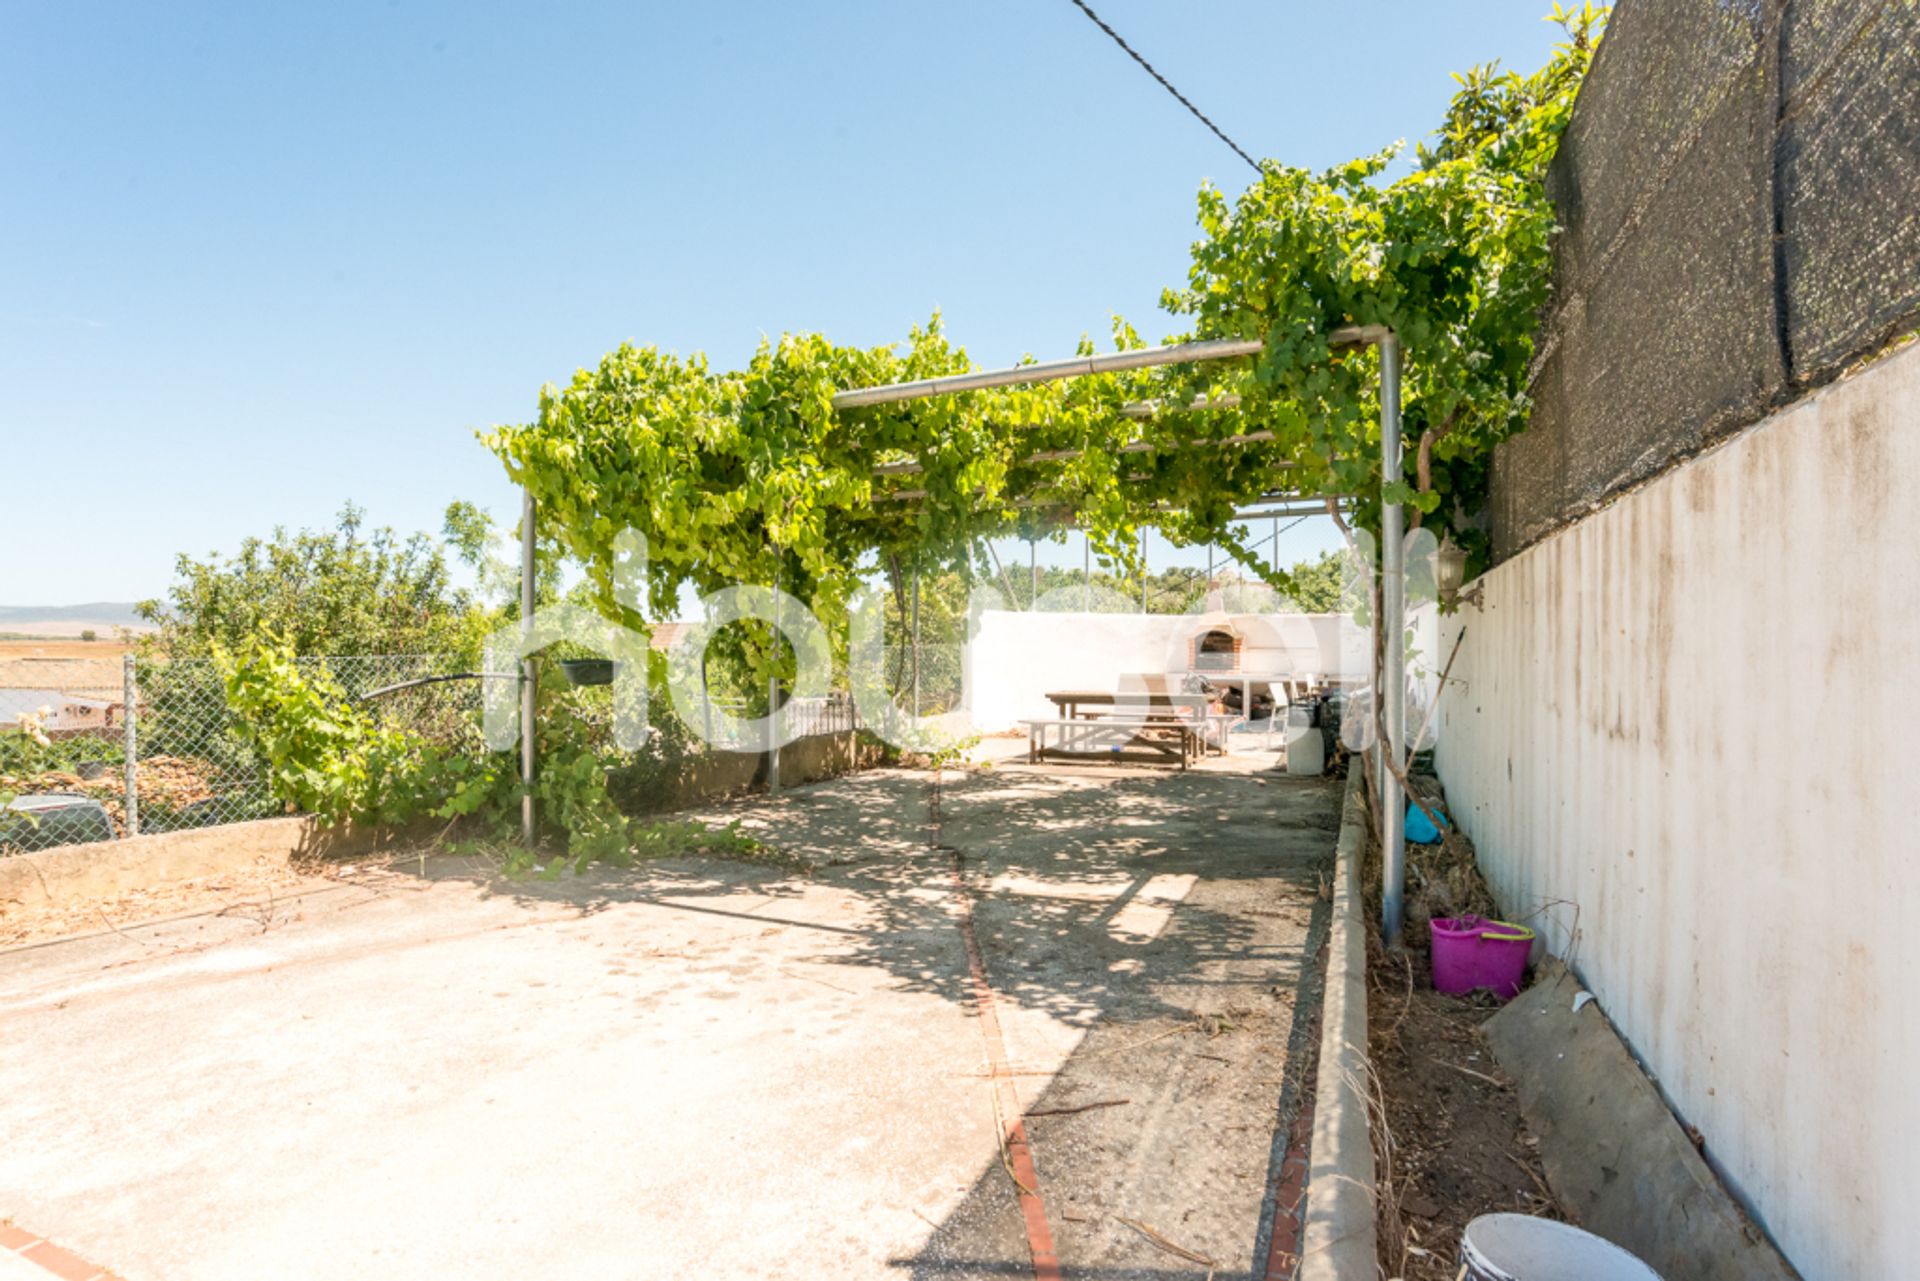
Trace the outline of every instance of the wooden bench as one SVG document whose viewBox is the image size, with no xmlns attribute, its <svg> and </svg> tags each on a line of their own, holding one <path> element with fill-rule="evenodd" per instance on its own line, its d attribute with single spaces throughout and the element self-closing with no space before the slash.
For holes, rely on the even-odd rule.
<svg viewBox="0 0 1920 1281">
<path fill-rule="evenodd" d="M 1124 714 L 1031 719 L 1022 721 L 1029 731 L 1029 764 L 1039 764 L 1051 752 L 1062 758 L 1083 760 L 1097 756 L 1112 758 L 1130 750 L 1146 751 L 1154 762 L 1176 762 L 1183 771 L 1205 754 L 1215 734 L 1224 753 L 1225 726 L 1232 718 L 1221 714 L 1205 714 L 1194 720 L 1174 712 L 1150 712 L 1138 715 Z M 1058 744 L 1050 748 L 1047 742 L 1052 731 L 1058 731 Z"/>
</svg>

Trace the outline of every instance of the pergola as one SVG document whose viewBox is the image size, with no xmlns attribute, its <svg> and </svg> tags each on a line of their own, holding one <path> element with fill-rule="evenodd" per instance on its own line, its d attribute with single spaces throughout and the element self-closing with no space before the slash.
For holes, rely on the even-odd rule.
<svg viewBox="0 0 1920 1281">
<path fill-rule="evenodd" d="M 1400 640 L 1405 629 L 1404 512 L 1400 503 L 1388 501 L 1386 484 L 1403 472 L 1400 395 L 1401 357 L 1398 335 L 1385 325 L 1338 328 L 1329 335 L 1329 347 L 1336 350 L 1374 346 L 1380 355 L 1381 473 L 1383 479 L 1379 565 L 1380 609 L 1375 624 L 1387 640 L 1376 648 L 1374 687 L 1380 704 L 1381 732 L 1374 751 L 1381 810 L 1379 827 L 1383 854 L 1383 934 L 1390 943 L 1398 938 L 1403 919 L 1405 798 L 1400 779 L 1405 743 L 1405 652 Z M 1231 359 L 1257 354 L 1266 347 L 1263 340 L 1222 339 L 1190 342 L 843 390 L 831 398 L 834 410 L 903 402 L 1006 386 L 1034 384 L 1130 370 Z M 535 504 L 530 492 L 523 497 L 522 542 L 522 627 L 530 627 L 534 610 Z M 1323 510 L 1324 496 L 1277 490 L 1262 496 L 1257 508 L 1235 513 L 1238 518 L 1300 514 Z M 531 843 L 533 830 L 532 788 L 536 766 L 532 732 L 521 733 L 524 832 Z M 522 724 L 531 727 L 535 716 L 535 669 L 529 657 L 521 663 Z M 1203 443 L 1223 447 L 1273 439 L 1270 432 L 1256 432 Z M 1122 411 L 1132 417 L 1148 417 L 1166 410 L 1155 402 L 1137 402 Z M 876 466 L 876 475 L 911 475 L 919 464 L 902 462 Z M 1239 402 L 1236 397 L 1220 397 L 1178 409 L 1230 408 Z M 1034 461 L 1066 460 L 1080 451 L 1061 450 L 1028 455 Z M 904 490 L 887 495 L 890 501 L 924 500 L 925 491 Z"/>
</svg>

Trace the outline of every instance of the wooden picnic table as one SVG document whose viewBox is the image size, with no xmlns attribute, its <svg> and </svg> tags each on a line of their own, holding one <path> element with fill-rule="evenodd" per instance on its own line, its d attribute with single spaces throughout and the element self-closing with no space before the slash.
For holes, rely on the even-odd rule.
<svg viewBox="0 0 1920 1281">
<path fill-rule="evenodd" d="M 1058 720 L 1029 720 L 1029 761 L 1036 762 L 1048 755 L 1048 730 L 1059 729 L 1059 746 L 1054 749 L 1064 755 L 1097 755 L 1103 745 L 1109 753 L 1128 747 L 1143 748 L 1166 760 L 1177 761 L 1182 769 L 1216 743 L 1224 754 L 1226 727 L 1233 717 L 1210 711 L 1211 698 L 1205 694 L 1165 690 L 1116 691 L 1108 690 L 1066 690 L 1049 692 L 1046 696 L 1060 711 Z M 1128 731 L 1126 743 L 1111 742 L 1115 731 Z"/>
<path fill-rule="evenodd" d="M 1099 711 L 1082 712 L 1082 708 L 1110 708 L 1145 709 L 1145 715 L 1174 712 L 1178 709 L 1205 705 L 1208 700 L 1204 695 L 1161 690 L 1129 692 L 1117 692 L 1110 690 L 1066 690 L 1050 692 L 1044 696 L 1068 719 L 1106 714 Z"/>
</svg>

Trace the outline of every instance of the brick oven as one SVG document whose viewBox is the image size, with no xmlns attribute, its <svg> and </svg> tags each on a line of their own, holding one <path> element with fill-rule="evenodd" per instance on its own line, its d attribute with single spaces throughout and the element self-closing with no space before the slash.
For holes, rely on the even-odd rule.
<svg viewBox="0 0 1920 1281">
<path fill-rule="evenodd" d="M 1195 672 L 1239 673 L 1242 669 L 1242 655 L 1245 642 L 1244 636 L 1230 624 L 1223 623 L 1212 626 L 1189 640 L 1188 669 Z"/>
</svg>

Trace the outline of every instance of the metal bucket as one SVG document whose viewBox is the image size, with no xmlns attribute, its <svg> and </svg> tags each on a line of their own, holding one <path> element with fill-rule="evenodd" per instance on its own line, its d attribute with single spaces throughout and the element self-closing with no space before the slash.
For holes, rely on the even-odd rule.
<svg viewBox="0 0 1920 1281">
<path fill-rule="evenodd" d="M 1460 1252 L 1461 1277 L 1477 1281 L 1660 1281 L 1659 1275 L 1632 1254 L 1595 1235 L 1568 1224 L 1520 1214 L 1504 1213 L 1480 1216 L 1470 1222 L 1462 1236 Z"/>
</svg>

